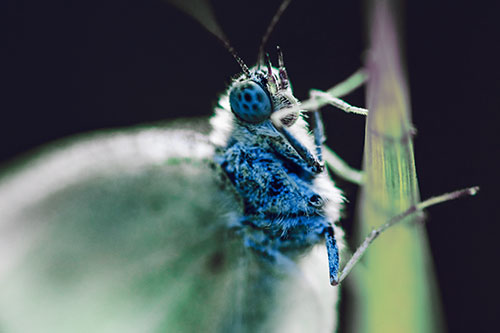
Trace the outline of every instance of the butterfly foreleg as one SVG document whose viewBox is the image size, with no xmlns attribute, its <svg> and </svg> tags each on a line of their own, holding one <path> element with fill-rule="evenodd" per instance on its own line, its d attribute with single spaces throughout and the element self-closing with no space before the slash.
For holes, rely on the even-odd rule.
<svg viewBox="0 0 500 333">
<path fill-rule="evenodd" d="M 326 245 L 328 257 L 329 266 L 330 284 L 334 286 L 339 283 L 339 252 L 336 240 L 334 235 L 334 231 L 331 225 L 324 229 L 324 236 L 326 241 Z"/>
<path fill-rule="evenodd" d="M 326 91 L 325 93 L 332 97 L 339 98 L 348 94 L 349 94 L 360 87 L 365 83 L 368 78 L 366 73 L 364 69 L 360 69 L 354 73 L 349 77 L 345 80 L 339 83 Z M 319 91 L 314 89 L 310 91 L 311 98 L 313 98 L 314 92 Z"/>
<path fill-rule="evenodd" d="M 320 111 L 318 110 L 314 112 L 312 112 L 312 123 L 314 139 L 315 146 L 317 159 L 321 162 L 323 162 L 323 145 L 326 140 L 326 137 L 324 131 L 324 127 Z"/>
<path fill-rule="evenodd" d="M 321 163 L 325 162 L 332 171 L 340 177 L 353 183 L 360 185 L 362 184 L 362 171 L 352 168 L 332 150 L 324 144 L 326 137 L 324 133 L 324 127 L 320 111 L 319 110 L 312 112 L 311 118 L 316 152 L 317 160 Z"/>
<path fill-rule="evenodd" d="M 352 167 L 340 157 L 330 148 L 324 144 L 323 149 L 323 155 L 326 163 L 329 168 L 337 175 L 345 180 L 349 181 L 354 184 L 361 185 L 363 184 L 363 172 Z"/>
</svg>

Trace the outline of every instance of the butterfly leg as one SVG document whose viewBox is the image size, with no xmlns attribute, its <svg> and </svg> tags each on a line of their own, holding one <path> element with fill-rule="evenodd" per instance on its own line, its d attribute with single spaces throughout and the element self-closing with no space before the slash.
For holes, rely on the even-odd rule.
<svg viewBox="0 0 500 333">
<path fill-rule="evenodd" d="M 362 184 L 362 172 L 351 167 L 344 161 L 331 149 L 324 145 L 326 138 L 324 132 L 324 126 L 319 109 L 318 111 L 312 112 L 312 125 L 315 144 L 317 161 L 321 162 L 326 161 L 326 163 L 333 172 L 342 178 L 353 183 L 360 185 Z"/>
<path fill-rule="evenodd" d="M 324 132 L 324 127 L 320 111 L 318 110 L 314 112 L 312 112 L 312 122 L 314 139 L 316 151 L 316 155 L 317 159 L 321 162 L 323 162 L 323 149 L 322 147 L 326 139 Z"/>
<path fill-rule="evenodd" d="M 334 235 L 333 226 L 329 226 L 324 229 L 324 235 L 326 242 L 327 252 L 328 256 L 329 266 L 330 284 L 334 286 L 339 283 L 339 252 L 338 247 Z"/>
<path fill-rule="evenodd" d="M 331 95 L 328 91 L 326 92 L 319 90 L 311 90 L 310 93 L 311 99 L 321 100 L 322 101 L 320 105 L 321 106 L 328 104 L 338 108 L 348 113 L 353 113 L 362 115 L 367 116 L 368 114 L 368 110 L 364 108 L 358 107 L 353 106 L 349 104 L 341 99 Z"/>
<path fill-rule="evenodd" d="M 326 93 L 330 96 L 334 97 L 339 98 L 348 94 L 349 94 L 363 85 L 366 81 L 368 79 L 365 70 L 361 69 L 357 71 L 345 80 L 339 83 L 333 87 L 329 89 Z M 314 95 L 314 91 L 320 91 L 318 90 L 311 90 L 311 95 Z"/>
<path fill-rule="evenodd" d="M 339 98 L 350 93 L 364 84 L 368 77 L 362 69 L 356 72 L 344 81 L 325 91 L 313 89 L 310 92 L 310 98 L 307 100 L 302 102 L 302 108 L 310 110 L 318 109 L 326 105 L 332 105 L 346 112 L 359 114 L 367 116 L 369 110 L 362 108 L 353 106 L 342 100 Z"/>
<path fill-rule="evenodd" d="M 324 145 L 323 148 L 323 153 L 326 163 L 331 170 L 337 175 L 345 180 L 358 185 L 363 185 L 363 172 L 351 167 L 332 150 L 328 146 Z"/>
<path fill-rule="evenodd" d="M 294 148 L 294 152 L 296 152 L 304 161 L 308 165 L 310 169 L 314 174 L 318 174 L 324 170 L 324 164 L 312 153 L 290 132 L 286 128 L 282 127 L 277 127 L 278 131 L 284 136 L 290 145 Z M 277 151 L 281 151 L 278 147 Z"/>
</svg>

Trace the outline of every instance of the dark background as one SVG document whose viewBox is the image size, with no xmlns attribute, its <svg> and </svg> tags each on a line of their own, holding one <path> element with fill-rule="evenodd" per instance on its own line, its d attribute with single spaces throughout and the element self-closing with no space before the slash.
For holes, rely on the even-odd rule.
<svg viewBox="0 0 500 333">
<path fill-rule="evenodd" d="M 43 144 L 74 134 L 107 128 L 118 128 L 182 117 L 209 116 L 217 100 L 239 68 L 221 44 L 194 20 L 160 0 L 51 1 L 7 1 L 5 36 L 1 45 L 7 46 L 2 63 L 3 82 L 0 130 L 0 162 L 4 163 Z M 498 11 L 476 2 L 444 2 L 410 1 L 402 10 L 402 25 L 414 123 L 418 131 L 415 141 L 416 162 L 422 198 L 471 185 L 480 185 L 483 189 L 477 197 L 444 204 L 430 209 L 427 226 L 448 328 L 452 332 L 488 332 L 497 326 L 498 313 L 498 242 L 500 215 L 497 208 L 499 142 L 497 129 L 500 108 L 498 58 Z M 293 1 L 271 36 L 268 51 L 275 57 L 274 45 L 279 44 L 284 51 L 288 71 L 298 98 L 305 99 L 310 88 L 327 89 L 361 67 L 366 44 L 364 6 L 356 1 Z M 228 1 L 214 0 L 214 9 L 219 22 L 240 55 L 251 66 L 255 61 L 260 39 L 280 1 Z M 324 113 L 329 139 L 328 144 L 353 166 L 360 167 L 363 146 L 364 122 L 363 118 L 327 108 Z M 355 186 L 340 182 L 352 203 L 347 214 L 352 216 L 357 190 Z M 361 90 L 345 99 L 355 105 L 364 106 L 364 95 Z"/>
</svg>

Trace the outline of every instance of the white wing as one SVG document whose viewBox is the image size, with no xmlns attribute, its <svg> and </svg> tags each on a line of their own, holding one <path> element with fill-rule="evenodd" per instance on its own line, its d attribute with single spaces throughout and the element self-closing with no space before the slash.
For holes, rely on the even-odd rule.
<svg viewBox="0 0 500 333">
<path fill-rule="evenodd" d="M 214 150 L 205 136 L 186 130 L 152 128 L 92 135 L 56 146 L 31 158 L 4 174 L 0 181 L 0 331 L 5 332 L 190 332 L 321 331 L 330 332 L 333 326 L 335 290 L 328 285 L 326 253 L 311 252 L 297 270 L 285 277 L 256 260 L 226 228 L 238 215 L 238 205 L 230 191 L 223 191 L 217 179 L 219 175 L 206 163 Z"/>
</svg>

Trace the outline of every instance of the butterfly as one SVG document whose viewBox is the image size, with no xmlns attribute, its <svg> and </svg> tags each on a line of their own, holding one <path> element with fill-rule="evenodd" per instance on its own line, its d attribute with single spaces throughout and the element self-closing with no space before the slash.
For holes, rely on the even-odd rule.
<svg viewBox="0 0 500 333">
<path fill-rule="evenodd" d="M 282 128 L 274 127 L 268 118 L 281 102 L 283 108 L 296 103 L 280 54 L 280 66 L 250 69 L 234 82 L 220 102 L 212 122 L 215 129 L 208 135 L 196 123 L 98 133 L 62 143 L 38 156 L 30 157 L 25 167 L 16 168 L 2 178 L 0 189 L 2 244 L 0 326 L 7 332 L 45 331 L 131 331 L 250 331 L 287 331 L 311 329 L 319 332 L 333 329 L 336 319 L 334 311 L 338 290 L 329 285 L 338 278 L 338 243 L 342 243 L 342 231 L 336 225 L 343 198 L 314 155 L 308 155 L 314 148 L 304 120 L 296 114 L 284 116 L 281 121 Z M 266 124 L 245 117 L 244 108 L 255 106 L 255 100 L 264 105 Z M 264 180 L 269 183 L 259 185 L 262 190 L 272 187 L 274 197 L 265 192 L 250 200 L 244 193 Z M 271 231 L 265 224 L 279 220 L 285 226 Z M 240 164 L 236 160 L 251 152 L 253 156 Z M 251 178 L 253 167 L 261 169 L 259 177 Z M 244 104 L 248 94 L 254 94 L 254 103 Z M 229 127 L 235 124 L 240 130 L 234 135 Z M 238 150 L 231 140 L 245 144 Z M 324 242 L 326 236 L 329 243 L 328 256 Z M 329 202 L 328 214 L 323 208 Z M 320 178 L 320 184 L 312 186 Z"/>
<path fill-rule="evenodd" d="M 253 167 L 268 167 L 266 156 L 254 155 L 261 162 L 234 173 L 238 154 L 228 148 L 232 139 L 241 143 L 242 132 L 233 139 L 231 128 L 239 117 L 248 122 L 244 113 L 245 105 L 252 108 L 256 101 L 264 106 L 258 110 L 267 112 L 265 98 L 270 97 L 272 103 L 295 104 L 281 71 L 264 66 L 242 74 L 220 100 L 212 134 L 207 135 L 203 124 L 185 122 L 170 126 L 101 133 L 61 144 L 56 149 L 30 159 L 26 167 L 15 170 L 3 178 L 0 188 L 3 257 L 1 271 L 0 324 L 7 332 L 44 331 L 295 331 L 332 331 L 336 318 L 334 311 L 338 290 L 329 286 L 328 279 L 335 278 L 335 268 L 328 267 L 328 256 L 325 245 L 302 251 L 287 240 L 281 241 L 277 235 L 285 229 L 271 230 L 271 237 L 265 233 L 268 228 L 254 223 L 260 219 L 241 219 L 255 213 L 269 214 L 273 207 L 292 209 L 301 204 L 300 200 L 275 203 L 259 212 L 266 203 L 241 194 L 259 181 L 243 175 L 253 172 Z M 311 179 L 324 178 L 323 184 L 335 205 L 326 229 L 337 221 L 342 197 L 324 173 L 317 177 L 317 162 L 307 163 L 309 152 L 315 152 L 314 139 L 306 134 L 286 134 L 288 122 L 292 124 L 289 131 L 305 132 L 304 121 L 292 115 L 290 120 L 283 116 L 283 127 L 263 134 L 280 139 L 278 149 L 281 154 L 299 153 L 279 160 L 283 170 L 305 184 L 297 192 L 311 190 Z M 324 198 L 313 192 L 304 197 L 322 207 Z M 264 241 L 270 239 L 285 251 L 269 252 Z M 261 148 L 266 142 L 253 141 L 238 152 L 245 153 L 252 144 Z M 341 243 L 342 233 L 337 227 L 334 241 Z M 244 104 L 245 94 L 251 92 L 249 104 Z M 258 98 L 259 88 L 265 88 L 262 100 Z M 284 176 L 275 185 L 283 187 Z M 304 212 L 315 215 L 315 210 Z"/>
</svg>

